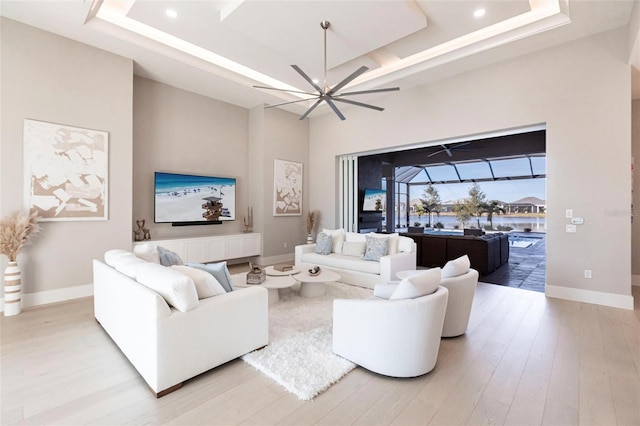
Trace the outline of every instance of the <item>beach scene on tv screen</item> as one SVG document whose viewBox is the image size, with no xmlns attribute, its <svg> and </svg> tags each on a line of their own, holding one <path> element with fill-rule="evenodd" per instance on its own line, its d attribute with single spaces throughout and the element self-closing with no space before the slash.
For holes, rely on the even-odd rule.
<svg viewBox="0 0 640 426">
<path fill-rule="evenodd" d="M 384 211 L 384 204 L 386 193 L 384 190 L 367 189 L 365 190 L 363 206 L 363 211 Z"/>
<path fill-rule="evenodd" d="M 208 203 L 213 203 L 217 206 L 222 205 L 219 210 L 220 214 L 215 220 L 235 220 L 236 179 L 232 178 L 227 178 L 166 173 L 155 173 L 155 222 L 182 222 L 207 221 L 206 214 L 208 210 L 204 207 Z"/>
</svg>

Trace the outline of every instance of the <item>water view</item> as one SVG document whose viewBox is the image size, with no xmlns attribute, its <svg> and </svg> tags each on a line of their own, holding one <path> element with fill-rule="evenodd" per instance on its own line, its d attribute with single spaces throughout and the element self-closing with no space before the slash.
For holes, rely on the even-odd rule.
<svg viewBox="0 0 640 426">
<path fill-rule="evenodd" d="M 505 227 L 510 227 L 514 230 L 524 231 L 525 228 L 530 228 L 532 232 L 546 232 L 546 217 L 503 215 L 493 215 L 493 228 L 498 230 L 498 226 Z M 464 228 L 455 215 L 445 215 L 441 214 L 440 216 L 432 215 L 432 225 L 438 222 L 442 223 L 445 229 L 455 229 L 455 225 L 460 229 Z M 411 213 L 408 225 L 413 226 L 417 222 L 426 227 L 429 219 L 424 215 L 421 218 L 417 215 Z M 473 218 L 467 221 L 465 227 L 477 227 L 477 220 Z M 485 215 L 480 220 L 480 224 L 483 229 L 489 223 Z M 398 222 L 400 228 L 406 228 L 407 224 L 406 219 Z"/>
</svg>

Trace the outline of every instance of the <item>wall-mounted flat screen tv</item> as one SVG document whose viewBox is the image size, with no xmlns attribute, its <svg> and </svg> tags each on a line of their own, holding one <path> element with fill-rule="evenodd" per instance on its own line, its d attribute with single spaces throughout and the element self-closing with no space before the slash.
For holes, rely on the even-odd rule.
<svg viewBox="0 0 640 426">
<path fill-rule="evenodd" d="M 377 189 L 365 188 L 364 193 L 363 208 L 361 209 L 365 212 L 383 212 L 385 209 L 386 191 L 381 189 Z"/>
<path fill-rule="evenodd" d="M 175 225 L 193 225 L 213 223 L 235 220 L 236 202 L 236 178 L 201 175 L 160 172 L 154 172 L 154 223 L 171 223 Z"/>
</svg>

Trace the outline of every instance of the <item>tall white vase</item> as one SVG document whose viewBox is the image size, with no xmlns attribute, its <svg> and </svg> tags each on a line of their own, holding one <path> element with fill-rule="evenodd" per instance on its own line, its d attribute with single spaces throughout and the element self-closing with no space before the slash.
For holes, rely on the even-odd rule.
<svg viewBox="0 0 640 426">
<path fill-rule="evenodd" d="M 4 278 L 5 282 L 4 289 L 4 315 L 7 316 L 18 315 L 21 311 L 21 271 L 16 261 L 10 261 L 4 272 Z"/>
</svg>

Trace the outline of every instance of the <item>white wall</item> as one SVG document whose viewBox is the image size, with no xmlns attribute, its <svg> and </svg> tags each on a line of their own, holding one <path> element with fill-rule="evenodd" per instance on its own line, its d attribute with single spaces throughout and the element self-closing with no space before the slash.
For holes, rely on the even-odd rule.
<svg viewBox="0 0 640 426">
<path fill-rule="evenodd" d="M 243 230 L 242 215 L 246 212 L 249 190 L 252 183 L 248 176 L 248 142 L 249 114 L 248 110 L 140 77 L 133 77 L 133 124 L 134 134 L 133 157 L 134 161 L 133 176 L 133 219 L 144 219 L 153 238 L 198 236 L 237 233 Z M 216 225 L 175 227 L 165 223 L 154 223 L 153 190 L 153 177 L 155 171 L 201 174 L 237 178 L 236 207 L 236 220 Z M 131 233 L 135 227 L 133 221 L 129 226 Z"/>
<path fill-rule="evenodd" d="M 632 143 L 634 162 L 633 191 L 633 215 L 632 238 L 632 272 L 634 276 L 634 285 L 640 285 L 640 174 L 639 170 L 640 166 L 640 98 L 632 102 Z"/>
<path fill-rule="evenodd" d="M 309 208 L 309 169 L 308 165 L 309 151 L 309 125 L 307 120 L 299 120 L 299 116 L 279 109 L 272 108 L 264 110 L 265 117 L 264 124 L 264 147 L 262 184 L 265 189 L 261 200 L 264 209 L 263 240 L 263 256 L 293 260 L 293 249 L 296 245 L 305 243 L 306 237 L 304 229 L 305 215 Z M 274 159 L 278 159 L 303 163 L 303 214 L 299 216 L 273 216 L 274 180 Z"/>
<path fill-rule="evenodd" d="M 547 294 L 615 306 L 633 307 L 630 292 L 631 251 L 629 209 L 631 198 L 630 170 L 631 142 L 630 74 L 626 59 L 626 31 L 620 29 L 479 69 L 434 83 L 412 88 L 401 88 L 400 92 L 380 98 L 376 102 L 387 109 L 380 113 L 360 108 L 345 108 L 346 121 L 342 122 L 331 113 L 312 119 L 310 128 L 311 208 L 320 209 L 325 220 L 323 227 L 337 224 L 336 159 L 340 155 L 394 147 L 544 123 L 547 129 Z M 586 221 L 574 235 L 565 232 L 564 209 L 572 209 Z M 583 278 L 585 268 L 593 271 L 593 279 Z"/>
<path fill-rule="evenodd" d="M 243 217 L 248 215 L 247 208 L 252 206 L 254 219 L 253 231 L 262 233 L 262 257 L 277 261 L 281 258 L 292 258 L 293 247 L 304 241 L 302 216 L 290 217 L 274 217 L 272 212 L 273 198 L 273 162 L 275 158 L 306 163 L 308 156 L 308 122 L 298 120 L 298 116 L 281 110 L 256 108 L 251 111 L 143 78 L 134 77 L 134 133 L 133 210 L 135 219 L 146 219 L 152 238 L 229 234 L 243 232 Z M 153 224 L 153 171 L 171 171 L 233 177 L 237 178 L 236 220 L 218 225 L 173 227 L 169 224 Z M 308 188 L 308 179 L 304 176 L 305 194 Z"/>
<path fill-rule="evenodd" d="M 83 222 L 42 222 L 42 231 L 18 259 L 23 269 L 23 305 L 59 300 L 69 295 L 91 294 L 92 270 L 91 258 L 101 258 L 105 250 L 130 245 L 132 137 L 132 61 L 5 18 L 0 18 L 2 62 L 1 100 L 0 191 L 1 216 L 24 208 L 23 187 L 23 122 L 26 118 L 106 131 L 109 135 L 109 221 Z M 2 270 L 6 264 L 6 258 L 2 255 Z"/>
</svg>

